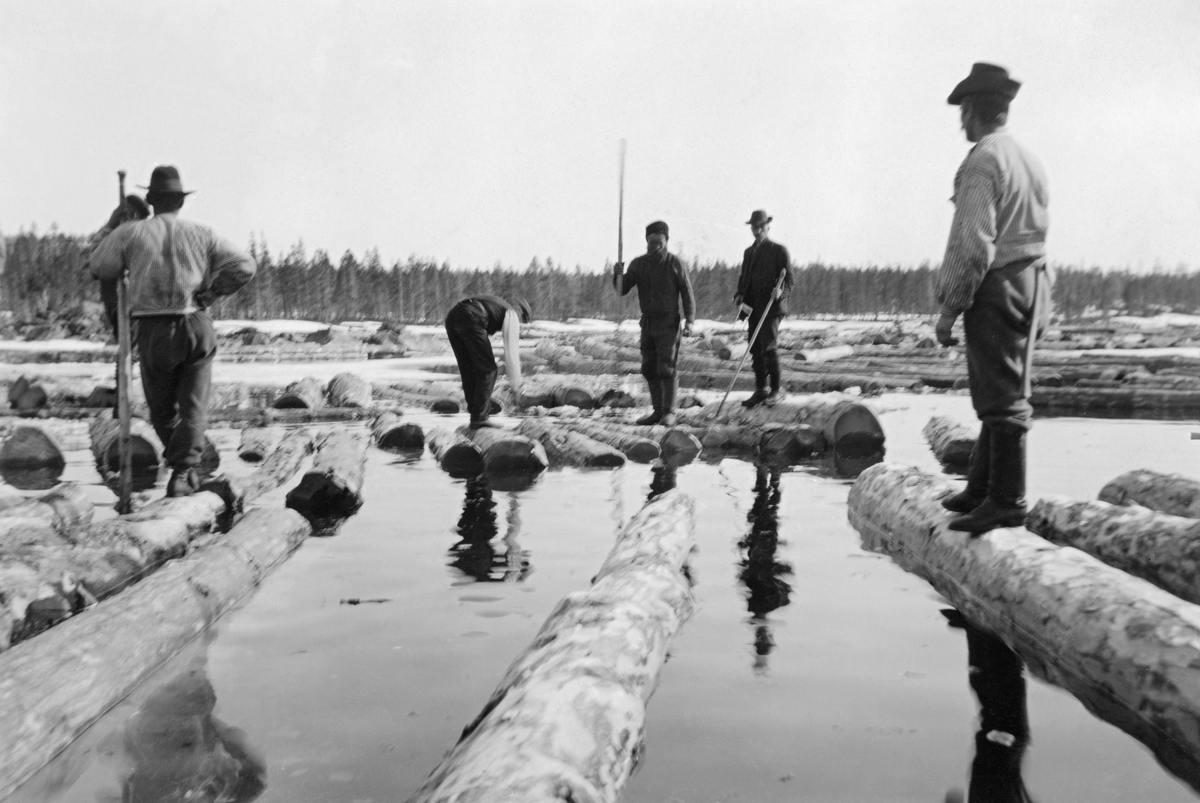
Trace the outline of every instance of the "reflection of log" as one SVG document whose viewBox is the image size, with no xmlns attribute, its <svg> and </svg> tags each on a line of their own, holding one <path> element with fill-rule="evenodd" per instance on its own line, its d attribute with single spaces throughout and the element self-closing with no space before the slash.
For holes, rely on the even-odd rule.
<svg viewBox="0 0 1200 803">
<path fill-rule="evenodd" d="M 939 500 L 956 489 L 949 483 L 910 467 L 884 463 L 865 470 L 849 494 L 849 516 L 868 549 L 889 554 L 898 564 L 928 581 L 971 621 L 998 637 L 1023 657 L 1035 672 L 1076 695 L 1089 710 L 1146 743 L 1167 768 L 1195 786 L 1200 783 L 1200 728 L 1200 694 L 1200 608 L 1074 549 L 1056 547 L 1022 529 L 1001 529 L 976 537 L 948 530 Z"/>
<path fill-rule="evenodd" d="M 361 431 L 331 430 L 318 436 L 312 465 L 299 484 L 286 495 L 286 506 L 297 510 L 309 518 L 344 517 L 355 513 L 362 504 L 361 490 L 365 472 L 366 451 L 368 444 L 367 434 Z"/>
<path fill-rule="evenodd" d="M 327 391 L 328 405 L 334 407 L 372 407 L 372 387 L 370 382 L 351 372 L 344 372 L 336 375 L 330 380 Z"/>
<path fill-rule="evenodd" d="M 797 350 L 795 360 L 810 363 L 817 363 L 843 359 L 851 356 L 855 353 L 852 345 L 841 345 L 824 348 L 802 349 Z"/>
<path fill-rule="evenodd" d="M 556 465 L 602 467 L 621 467 L 626 461 L 625 455 L 613 447 L 582 434 L 560 427 L 551 425 L 542 420 L 527 418 L 522 421 L 515 431 L 519 434 L 527 436 L 539 442 L 543 446 L 551 464 Z"/>
<path fill-rule="evenodd" d="M 120 426 L 119 422 L 114 418 L 111 410 L 106 410 L 96 416 L 89 428 L 92 452 L 101 474 L 115 474 L 119 469 L 119 447 L 118 443 Z M 153 429 L 148 423 L 135 417 L 131 422 L 131 445 L 132 465 L 135 472 L 156 470 L 162 461 L 163 447 Z"/>
<path fill-rule="evenodd" d="M 617 801 L 633 770 L 643 737 L 646 705 L 655 687 L 671 638 L 691 613 L 695 604 L 681 567 L 691 547 L 694 512 L 690 498 L 672 491 L 647 504 L 628 524 L 589 590 L 570 595 L 558 604 L 528 649 L 517 658 L 483 710 L 408 803 L 443 803 L 466 800 L 577 801 Z"/>
<path fill-rule="evenodd" d="M 633 433 L 624 428 L 588 421 L 564 421 L 561 426 L 618 449 L 630 460 L 641 463 L 648 463 L 658 458 L 661 450 L 657 442 Z"/>
<path fill-rule="evenodd" d="M 922 431 L 934 454 L 940 462 L 947 466 L 964 467 L 969 464 L 970 458 L 978 433 L 951 418 L 943 416 L 933 416 Z"/>
<path fill-rule="evenodd" d="M 381 449 L 395 451 L 418 450 L 424 447 L 424 433 L 419 425 L 404 421 L 401 416 L 390 412 L 379 415 L 372 424 L 372 437 L 375 444 Z"/>
<path fill-rule="evenodd" d="M 325 406 L 324 385 L 319 379 L 310 376 L 288 385 L 272 406 L 277 409 L 306 409 L 315 410 Z"/>
<path fill-rule="evenodd" d="M 1029 529 L 1054 543 L 1076 547 L 1105 563 L 1148 581 L 1190 602 L 1200 603 L 1200 520 L 1160 513 L 1138 506 L 1117 506 L 1101 501 L 1078 501 L 1053 496 L 1040 499 L 1026 519 Z"/>
<path fill-rule="evenodd" d="M 80 614 L 14 650 L 0 655 L 0 722 L 6 723 L 0 734 L 0 798 L 11 793 L 23 780 L 53 757 L 161 665 L 250 592 L 303 541 L 312 528 L 293 510 L 254 510 L 225 535 L 208 542 L 117 597 Z"/>
<path fill-rule="evenodd" d="M 276 437 L 276 430 L 260 427 L 251 427 L 242 430 L 238 448 L 238 457 L 247 462 L 258 462 L 262 460 L 269 454 L 275 443 Z"/>
<path fill-rule="evenodd" d="M 535 474 L 545 469 L 549 463 L 545 450 L 540 443 L 526 436 L 517 434 L 509 430 L 491 427 L 473 430 L 465 428 L 459 430 L 463 435 L 473 441 L 481 450 L 484 469 L 490 473 Z"/>
<path fill-rule="evenodd" d="M 472 476 L 484 470 L 482 452 L 478 445 L 460 433 L 442 428 L 433 428 L 426 435 L 427 446 L 443 470 L 454 476 Z"/>
<path fill-rule="evenodd" d="M 65 459 L 61 448 L 49 434 L 39 427 L 33 426 L 19 426 L 13 428 L 0 446 L 0 466 L 18 468 L 34 468 L 45 467 L 62 468 L 65 464 Z"/>
<path fill-rule="evenodd" d="M 807 424 L 820 431 L 828 445 L 842 457 L 863 457 L 880 453 L 884 447 L 884 433 L 877 418 L 871 409 L 853 397 L 839 394 L 815 394 L 807 397 L 790 399 L 773 407 L 762 405 L 748 409 L 738 404 L 725 404 L 721 416 L 715 423 L 742 426 L 761 426 L 768 423 L 800 423 Z M 699 426 L 707 426 L 720 405 L 714 402 L 697 411 L 685 411 L 679 416 L 682 421 Z"/>
<path fill-rule="evenodd" d="M 760 455 L 766 460 L 794 464 L 823 453 L 828 449 L 820 432 L 806 424 L 792 424 L 790 425 L 767 425 L 763 428 L 759 445 Z"/>
<path fill-rule="evenodd" d="M 1177 474 L 1168 474 L 1147 470 L 1134 470 L 1121 475 L 1109 482 L 1101 489 L 1098 499 L 1116 505 L 1134 504 L 1172 515 L 1200 519 L 1200 482 Z"/>
</svg>

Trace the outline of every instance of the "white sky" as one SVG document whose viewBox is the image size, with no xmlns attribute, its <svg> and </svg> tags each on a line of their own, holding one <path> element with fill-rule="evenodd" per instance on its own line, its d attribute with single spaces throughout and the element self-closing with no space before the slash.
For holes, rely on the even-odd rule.
<svg viewBox="0 0 1200 803">
<path fill-rule="evenodd" d="M 763 206 L 777 217 L 771 233 L 801 262 L 911 265 L 940 260 L 950 217 L 952 176 L 968 147 L 945 97 L 978 59 L 1003 64 L 1024 84 L 1010 114 L 1010 130 L 1040 155 L 1050 175 L 1053 260 L 1111 267 L 1200 266 L 1200 3 L 1195 0 L 955 0 L 756 2 L 745 0 L 462 1 L 262 2 L 0 0 L 0 232 L 51 225 L 79 234 L 100 226 L 115 202 L 115 170 L 128 169 L 130 188 L 147 182 L 154 163 L 177 164 L 192 195 L 184 212 L 242 244 L 259 232 L 277 253 L 299 241 L 338 256 L 377 247 L 386 265 L 415 253 L 463 267 L 526 266 L 534 256 L 595 271 L 616 257 L 618 141 L 626 137 L 625 259 L 643 251 L 643 225 L 658 217 L 672 225 L 671 249 L 691 258 L 737 260 L 748 241 L 747 214 Z"/>
</svg>

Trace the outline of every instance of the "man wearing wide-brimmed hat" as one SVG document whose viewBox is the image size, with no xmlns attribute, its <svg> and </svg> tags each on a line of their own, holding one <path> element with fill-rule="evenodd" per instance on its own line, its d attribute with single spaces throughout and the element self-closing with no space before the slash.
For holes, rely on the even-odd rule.
<svg viewBox="0 0 1200 803">
<path fill-rule="evenodd" d="M 769 228 L 773 218 L 763 209 L 753 211 L 748 222 L 755 242 L 745 250 L 734 303 L 748 308 L 750 349 L 756 384 L 755 392 L 741 404 L 748 408 L 764 403 L 771 407 L 784 397 L 777 348 L 779 322 L 787 312 L 787 300 L 793 285 L 790 259 L 787 249 L 769 238 Z"/>
<path fill-rule="evenodd" d="M 219 297 L 236 292 L 254 277 L 256 265 L 244 252 L 203 225 L 179 219 L 178 214 L 189 191 L 185 191 L 177 168 L 161 165 L 153 169 L 145 200 L 154 210 L 154 217 L 121 225 L 102 241 L 91 256 L 92 273 L 103 281 L 116 280 L 124 269 L 128 271 L 131 326 L 140 357 L 141 376 L 152 425 L 165 447 L 165 459 L 172 471 L 167 488 L 167 496 L 187 496 L 200 488 L 196 468 L 203 450 L 211 383 L 211 368 L 216 349 L 216 336 L 206 308 Z"/>
<path fill-rule="evenodd" d="M 978 62 L 947 98 L 950 104 L 960 106 L 961 124 L 968 140 L 975 144 L 954 176 L 955 211 L 946 252 L 938 275 L 937 300 L 941 308 L 935 331 L 942 346 L 955 345 L 952 328 L 959 315 L 963 317 L 971 398 L 982 427 L 969 465 L 967 489 L 942 501 L 947 510 L 961 514 L 949 522 L 950 529 L 979 533 L 998 527 L 1023 526 L 1025 516 L 1026 434 L 1032 424 L 1026 348 L 1032 348 L 1031 330 L 1049 311 L 1050 279 L 1045 273 L 1048 194 L 1046 176 L 1040 162 L 1005 130 L 1009 105 L 1021 85 L 1002 67 Z"/>
</svg>

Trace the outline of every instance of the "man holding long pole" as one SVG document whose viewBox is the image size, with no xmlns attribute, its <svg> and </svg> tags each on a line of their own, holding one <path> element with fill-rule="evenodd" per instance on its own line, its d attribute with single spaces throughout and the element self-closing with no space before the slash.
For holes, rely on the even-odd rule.
<svg viewBox="0 0 1200 803">
<path fill-rule="evenodd" d="M 751 408 L 763 403 L 772 406 L 785 398 L 777 349 L 779 322 L 787 312 L 787 300 L 794 283 L 787 248 L 769 239 L 769 228 L 773 218 L 764 210 L 754 210 L 748 222 L 755 241 L 745 252 L 734 301 L 749 317 L 750 342 L 748 346 L 756 381 L 756 391 L 742 403 L 744 407 Z"/>
</svg>

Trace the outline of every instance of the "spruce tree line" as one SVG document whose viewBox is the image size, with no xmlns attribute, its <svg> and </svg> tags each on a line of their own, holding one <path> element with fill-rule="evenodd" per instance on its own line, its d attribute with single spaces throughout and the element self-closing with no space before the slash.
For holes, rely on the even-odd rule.
<svg viewBox="0 0 1200 803">
<path fill-rule="evenodd" d="M 385 266 L 374 248 L 360 258 L 348 251 L 335 263 L 323 249 L 308 253 L 301 243 L 280 255 L 273 254 L 266 244 L 252 239 L 248 250 L 258 266 L 257 278 L 239 293 L 218 302 L 213 312 L 218 317 L 257 319 L 291 318 L 322 321 L 375 320 L 408 323 L 439 323 L 453 302 L 472 293 L 528 298 L 538 319 L 555 320 L 582 317 L 614 320 L 638 317 L 636 294 L 618 297 L 611 288 L 611 265 L 598 274 L 534 258 L 523 271 L 497 265 L 490 269 L 454 269 L 447 263 L 413 257 Z M 98 301 L 98 287 L 85 268 L 85 239 L 53 231 L 6 237 L 0 260 L 0 309 L 9 310 L 17 321 L 53 318 L 78 310 L 83 301 Z M 914 268 L 833 266 L 815 263 L 796 267 L 790 312 L 802 316 L 882 316 L 934 314 L 935 268 L 925 264 Z M 1062 266 L 1056 268 L 1055 307 L 1061 319 L 1074 319 L 1088 313 L 1152 314 L 1164 311 L 1200 313 L 1200 271 L 1157 269 L 1148 273 Z M 694 260 L 689 268 L 700 318 L 729 319 L 740 266 L 719 261 L 704 264 Z"/>
</svg>

